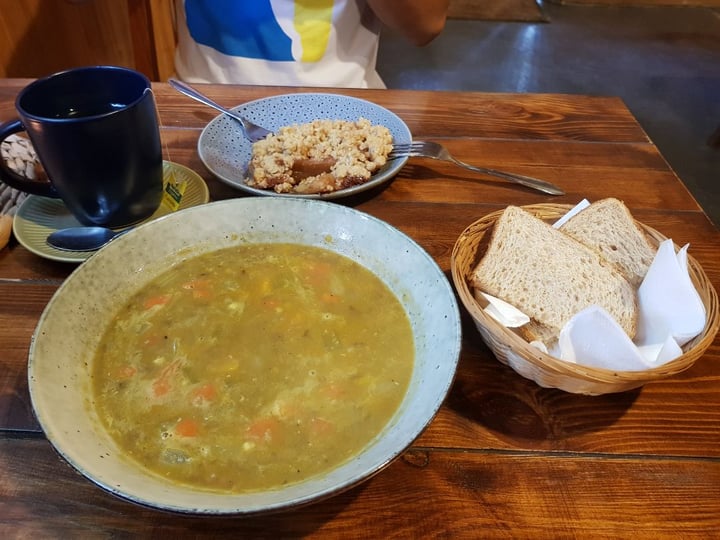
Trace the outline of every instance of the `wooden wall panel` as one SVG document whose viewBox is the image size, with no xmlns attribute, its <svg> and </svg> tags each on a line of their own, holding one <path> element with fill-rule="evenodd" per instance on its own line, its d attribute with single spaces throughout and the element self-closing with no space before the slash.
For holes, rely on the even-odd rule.
<svg viewBox="0 0 720 540">
<path fill-rule="evenodd" d="M 136 69 L 146 73 L 152 80 L 165 81 L 174 74 L 174 56 L 176 40 L 176 35 L 174 19 L 174 0 L 127 0 L 130 23 L 132 44 L 133 44 Z"/>
<path fill-rule="evenodd" d="M 127 0 L 94 0 L 83 2 L 64 0 L 0 0 L 0 77 L 40 77 L 60 70 L 83 65 L 108 64 L 134 67 L 135 63 L 129 21 Z"/>
</svg>

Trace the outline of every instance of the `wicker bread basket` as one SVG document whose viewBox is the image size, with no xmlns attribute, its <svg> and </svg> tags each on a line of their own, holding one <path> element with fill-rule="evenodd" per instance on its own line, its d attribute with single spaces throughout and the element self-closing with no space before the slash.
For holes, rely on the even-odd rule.
<svg viewBox="0 0 720 540">
<path fill-rule="evenodd" d="M 689 368 L 712 343 L 720 325 L 717 294 L 698 262 L 688 255 L 688 265 L 691 278 L 706 308 L 707 318 L 705 327 L 701 333 L 683 347 L 683 353 L 680 357 L 661 366 L 643 371 L 619 371 L 583 366 L 560 360 L 542 352 L 486 314 L 474 298 L 469 282 L 470 275 L 483 254 L 478 251 L 484 248 L 483 240 L 486 234 L 491 234 L 494 224 L 503 211 L 496 211 L 476 221 L 461 234 L 454 247 L 451 259 L 452 278 L 461 301 L 472 317 L 483 339 L 498 359 L 524 377 L 532 380 L 543 387 L 556 388 L 573 393 L 595 395 L 626 391 L 678 373 Z M 553 222 L 571 209 L 571 205 L 551 204 L 522 206 L 526 210 L 549 223 Z M 667 238 L 650 227 L 637 222 L 654 244 L 658 245 Z"/>
</svg>

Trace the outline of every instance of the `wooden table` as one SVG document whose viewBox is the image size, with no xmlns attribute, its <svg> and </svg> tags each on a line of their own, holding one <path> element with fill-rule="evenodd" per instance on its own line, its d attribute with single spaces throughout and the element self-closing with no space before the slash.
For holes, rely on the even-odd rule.
<svg viewBox="0 0 720 540">
<path fill-rule="evenodd" d="M 496 361 L 463 311 L 463 347 L 456 380 L 439 414 L 410 450 L 380 474 L 352 490 L 323 502 L 282 514 L 240 519 L 179 516 L 143 508 L 108 495 L 79 475 L 57 456 L 34 420 L 26 380 L 26 361 L 31 334 L 47 301 L 75 266 L 38 258 L 13 241 L 0 254 L 0 538 L 145 536 L 202 537 L 225 533 L 240 537 L 394 537 L 499 538 L 636 537 L 657 538 L 720 537 L 720 341 L 716 339 L 705 355 L 687 372 L 628 393 L 590 397 L 541 388 Z M 720 284 L 720 235 L 621 101 L 617 98 L 562 95 L 496 94 L 381 90 L 342 90 L 346 94 L 367 98 L 393 111 L 405 120 L 415 137 L 443 141 L 461 160 L 543 178 L 564 188 L 568 195 L 556 198 L 467 172 L 438 161 L 411 159 L 387 190 L 349 204 L 385 220 L 417 240 L 449 275 L 449 258 L 454 242 L 464 228 L 479 217 L 510 204 L 528 204 L 551 201 L 568 203 L 611 196 L 624 200 L 637 218 L 691 249 L 717 289 Z M 167 159 L 189 166 L 205 177 L 214 200 L 241 195 L 212 177 L 197 157 L 198 134 L 216 113 L 159 83 L 156 88 Z M 217 101 L 230 106 L 253 99 L 302 89 L 219 86 L 202 88 Z M 14 117 L 14 96 L 28 81 L 0 80 L 0 121 Z"/>
</svg>

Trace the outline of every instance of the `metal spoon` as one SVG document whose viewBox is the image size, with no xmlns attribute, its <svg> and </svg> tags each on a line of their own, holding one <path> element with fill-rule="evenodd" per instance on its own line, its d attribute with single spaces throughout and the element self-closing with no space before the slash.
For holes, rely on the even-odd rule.
<svg viewBox="0 0 720 540">
<path fill-rule="evenodd" d="M 169 85 L 184 94 L 229 116 L 238 121 L 241 125 L 246 138 L 252 142 L 255 142 L 263 139 L 272 132 L 263 127 L 257 125 L 235 112 L 222 106 L 190 86 L 174 78 L 168 79 Z"/>
<path fill-rule="evenodd" d="M 97 250 L 112 240 L 133 229 L 129 228 L 120 231 L 116 231 L 108 228 L 96 226 L 81 226 L 79 227 L 72 227 L 58 230 L 52 233 L 47 237 L 46 241 L 48 245 L 59 250 L 68 251 L 84 252 Z"/>
</svg>

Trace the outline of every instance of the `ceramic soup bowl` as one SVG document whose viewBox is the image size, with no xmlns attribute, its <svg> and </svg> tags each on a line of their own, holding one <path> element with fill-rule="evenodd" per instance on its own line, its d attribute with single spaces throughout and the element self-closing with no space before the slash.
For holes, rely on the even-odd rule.
<svg viewBox="0 0 720 540">
<path fill-rule="evenodd" d="M 207 515 L 250 514 L 286 509 L 326 498 L 352 487 L 380 471 L 406 450 L 433 419 L 451 386 L 459 357 L 461 334 L 458 306 L 449 281 L 431 257 L 409 237 L 382 221 L 358 211 L 328 202 L 287 198 L 246 198 L 217 202 L 183 210 L 147 223 L 108 244 L 75 270 L 49 302 L 34 333 L 29 354 L 29 385 L 34 411 L 46 435 L 62 457 L 89 480 L 109 492 L 139 504 L 169 511 Z M 380 277 L 404 306 L 413 330 L 415 353 L 413 372 L 403 401 L 387 425 L 355 457 L 327 473 L 284 488 L 253 493 L 217 493 L 177 484 L 151 473 L 126 456 L 104 428 L 93 405 L 91 378 L 95 350 L 115 311 L 149 280 L 163 272 L 177 258 L 241 244 L 269 242 L 295 243 L 326 248 L 355 260 Z"/>
</svg>

